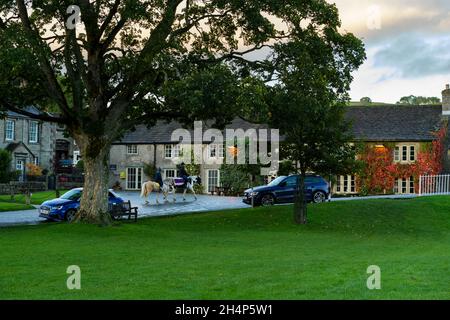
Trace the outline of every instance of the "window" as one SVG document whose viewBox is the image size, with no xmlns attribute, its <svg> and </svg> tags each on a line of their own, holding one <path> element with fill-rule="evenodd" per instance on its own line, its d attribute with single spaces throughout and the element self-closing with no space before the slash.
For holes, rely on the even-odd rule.
<svg viewBox="0 0 450 320">
<path fill-rule="evenodd" d="M 181 149 L 180 145 L 174 145 L 173 147 L 173 151 L 172 156 L 175 158 L 179 158 L 181 154 Z"/>
<path fill-rule="evenodd" d="M 295 187 L 297 184 L 297 176 L 292 176 L 288 178 L 284 181 L 286 183 L 286 187 L 287 186 Z"/>
<path fill-rule="evenodd" d="M 394 193 L 399 194 L 414 194 L 415 192 L 415 188 L 414 177 L 410 176 L 412 177 L 407 178 L 403 178 L 397 179 L 394 185 Z"/>
<path fill-rule="evenodd" d="M 178 145 L 165 145 L 165 152 L 164 150 L 165 157 L 166 159 L 179 158 L 181 155 L 181 147 L 178 143 Z"/>
<path fill-rule="evenodd" d="M 167 169 L 165 170 L 164 171 L 164 175 L 165 179 L 169 178 L 173 178 L 176 177 L 176 170 L 174 169 Z"/>
<path fill-rule="evenodd" d="M 29 124 L 29 142 L 32 143 L 36 143 L 38 142 L 39 134 L 39 125 L 37 121 L 30 121 Z"/>
<path fill-rule="evenodd" d="M 402 149 L 402 161 L 407 161 L 408 159 L 408 148 L 407 146 L 403 146 Z"/>
<path fill-rule="evenodd" d="M 23 171 L 24 167 L 24 161 L 22 160 L 17 160 L 16 163 L 16 170 L 21 171 Z"/>
<path fill-rule="evenodd" d="M 394 161 L 397 162 L 415 162 L 416 160 L 416 146 L 412 145 L 406 146 L 408 145 L 402 145 L 400 146 L 396 146 L 394 150 Z"/>
<path fill-rule="evenodd" d="M 415 146 L 410 146 L 410 161 L 413 162 L 415 161 Z"/>
<path fill-rule="evenodd" d="M 219 187 L 220 177 L 220 175 L 219 170 L 208 170 L 208 192 L 214 192 L 216 187 Z"/>
<path fill-rule="evenodd" d="M 135 155 L 138 154 L 138 150 L 137 145 L 127 145 L 127 154 L 131 154 Z"/>
<path fill-rule="evenodd" d="M 346 175 L 342 176 L 337 176 L 336 183 L 336 187 L 335 192 L 343 194 L 348 193 L 355 193 L 357 192 L 356 187 L 356 176 L 352 175 Z"/>
<path fill-rule="evenodd" d="M 350 191 L 351 189 L 351 193 L 355 193 L 356 191 L 356 181 L 355 176 L 351 176 L 351 180 L 350 178 L 351 183 L 350 186 L 351 186 Z"/>
<path fill-rule="evenodd" d="M 15 122 L 12 120 L 6 120 L 5 125 L 5 140 L 11 141 L 15 139 Z"/>
<path fill-rule="evenodd" d="M 400 147 L 396 146 L 398 147 L 395 147 L 394 154 L 394 161 L 399 162 L 400 160 Z"/>
<path fill-rule="evenodd" d="M 76 165 L 81 159 L 81 155 L 79 150 L 75 150 L 74 152 L 73 150 L 73 164 Z"/>
<path fill-rule="evenodd" d="M 126 182 L 127 189 L 132 190 L 140 190 L 142 185 L 142 172 L 143 172 L 142 168 L 127 168 L 127 174 L 126 178 L 127 184 Z"/>
<path fill-rule="evenodd" d="M 224 156 L 224 145 L 216 144 L 211 144 L 208 146 L 209 150 L 209 157 L 212 158 L 223 158 Z"/>
</svg>

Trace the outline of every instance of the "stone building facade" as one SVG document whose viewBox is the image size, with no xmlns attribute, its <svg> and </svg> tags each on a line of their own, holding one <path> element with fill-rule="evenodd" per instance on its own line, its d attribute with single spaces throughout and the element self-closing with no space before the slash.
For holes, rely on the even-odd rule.
<svg viewBox="0 0 450 320">
<path fill-rule="evenodd" d="M 23 179 L 26 175 L 26 163 L 32 163 L 38 165 L 52 173 L 58 160 L 65 159 L 70 160 L 73 156 L 73 144 L 71 139 L 64 136 L 64 128 L 52 123 L 36 120 L 14 112 L 8 111 L 4 119 L 0 119 L 0 148 L 8 150 L 12 155 L 11 169 L 21 171 L 19 179 Z M 40 113 L 35 107 L 28 107 L 27 111 L 33 113 Z"/>
</svg>

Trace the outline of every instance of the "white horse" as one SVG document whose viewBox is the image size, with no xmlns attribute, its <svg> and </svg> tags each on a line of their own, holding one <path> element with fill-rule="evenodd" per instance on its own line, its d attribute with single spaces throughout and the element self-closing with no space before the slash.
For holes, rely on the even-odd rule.
<svg viewBox="0 0 450 320">
<path fill-rule="evenodd" d="M 190 176 L 187 178 L 187 182 L 186 184 L 177 186 L 174 178 L 168 178 L 167 180 L 171 179 L 170 183 L 175 186 L 184 189 L 183 196 L 183 201 L 186 201 L 186 194 L 188 190 L 192 192 L 194 196 L 195 200 L 197 200 L 197 197 L 194 188 L 195 184 L 201 185 L 201 178 L 198 176 Z"/>
<path fill-rule="evenodd" d="M 149 204 L 148 197 L 153 191 L 157 191 L 156 198 L 156 203 L 159 204 L 159 191 L 163 192 L 164 200 L 168 202 L 168 194 L 171 193 L 173 194 L 173 199 L 174 203 L 176 201 L 175 194 L 175 185 L 174 181 L 169 178 L 170 179 L 165 179 L 163 182 L 163 186 L 161 187 L 158 182 L 150 181 L 146 182 L 142 184 L 141 193 L 141 197 L 146 199 L 144 204 L 148 205 Z"/>
</svg>

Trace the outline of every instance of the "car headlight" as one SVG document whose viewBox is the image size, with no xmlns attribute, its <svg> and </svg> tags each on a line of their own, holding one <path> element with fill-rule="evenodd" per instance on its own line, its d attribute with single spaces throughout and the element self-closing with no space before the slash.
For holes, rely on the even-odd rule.
<svg viewBox="0 0 450 320">
<path fill-rule="evenodd" d="M 259 193 L 260 192 L 252 192 L 251 195 L 253 197 L 257 196 Z"/>
<path fill-rule="evenodd" d="M 60 205 L 62 206 L 58 206 L 52 208 L 55 210 L 59 210 L 63 209 L 64 206 Z"/>
</svg>

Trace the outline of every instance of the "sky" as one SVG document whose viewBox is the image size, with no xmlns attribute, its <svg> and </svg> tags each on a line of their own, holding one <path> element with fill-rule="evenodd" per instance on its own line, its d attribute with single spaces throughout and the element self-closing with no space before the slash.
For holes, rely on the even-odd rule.
<svg viewBox="0 0 450 320">
<path fill-rule="evenodd" d="M 331 3 L 335 3 L 339 10 L 342 23 L 343 31 L 351 32 L 363 40 L 366 46 L 367 60 L 354 75 L 354 80 L 350 94 L 353 101 L 358 101 L 363 97 L 370 97 L 372 101 L 394 103 L 404 96 L 410 95 L 433 96 L 441 97 L 441 92 L 450 81 L 450 0 L 326 0 Z"/>
</svg>

